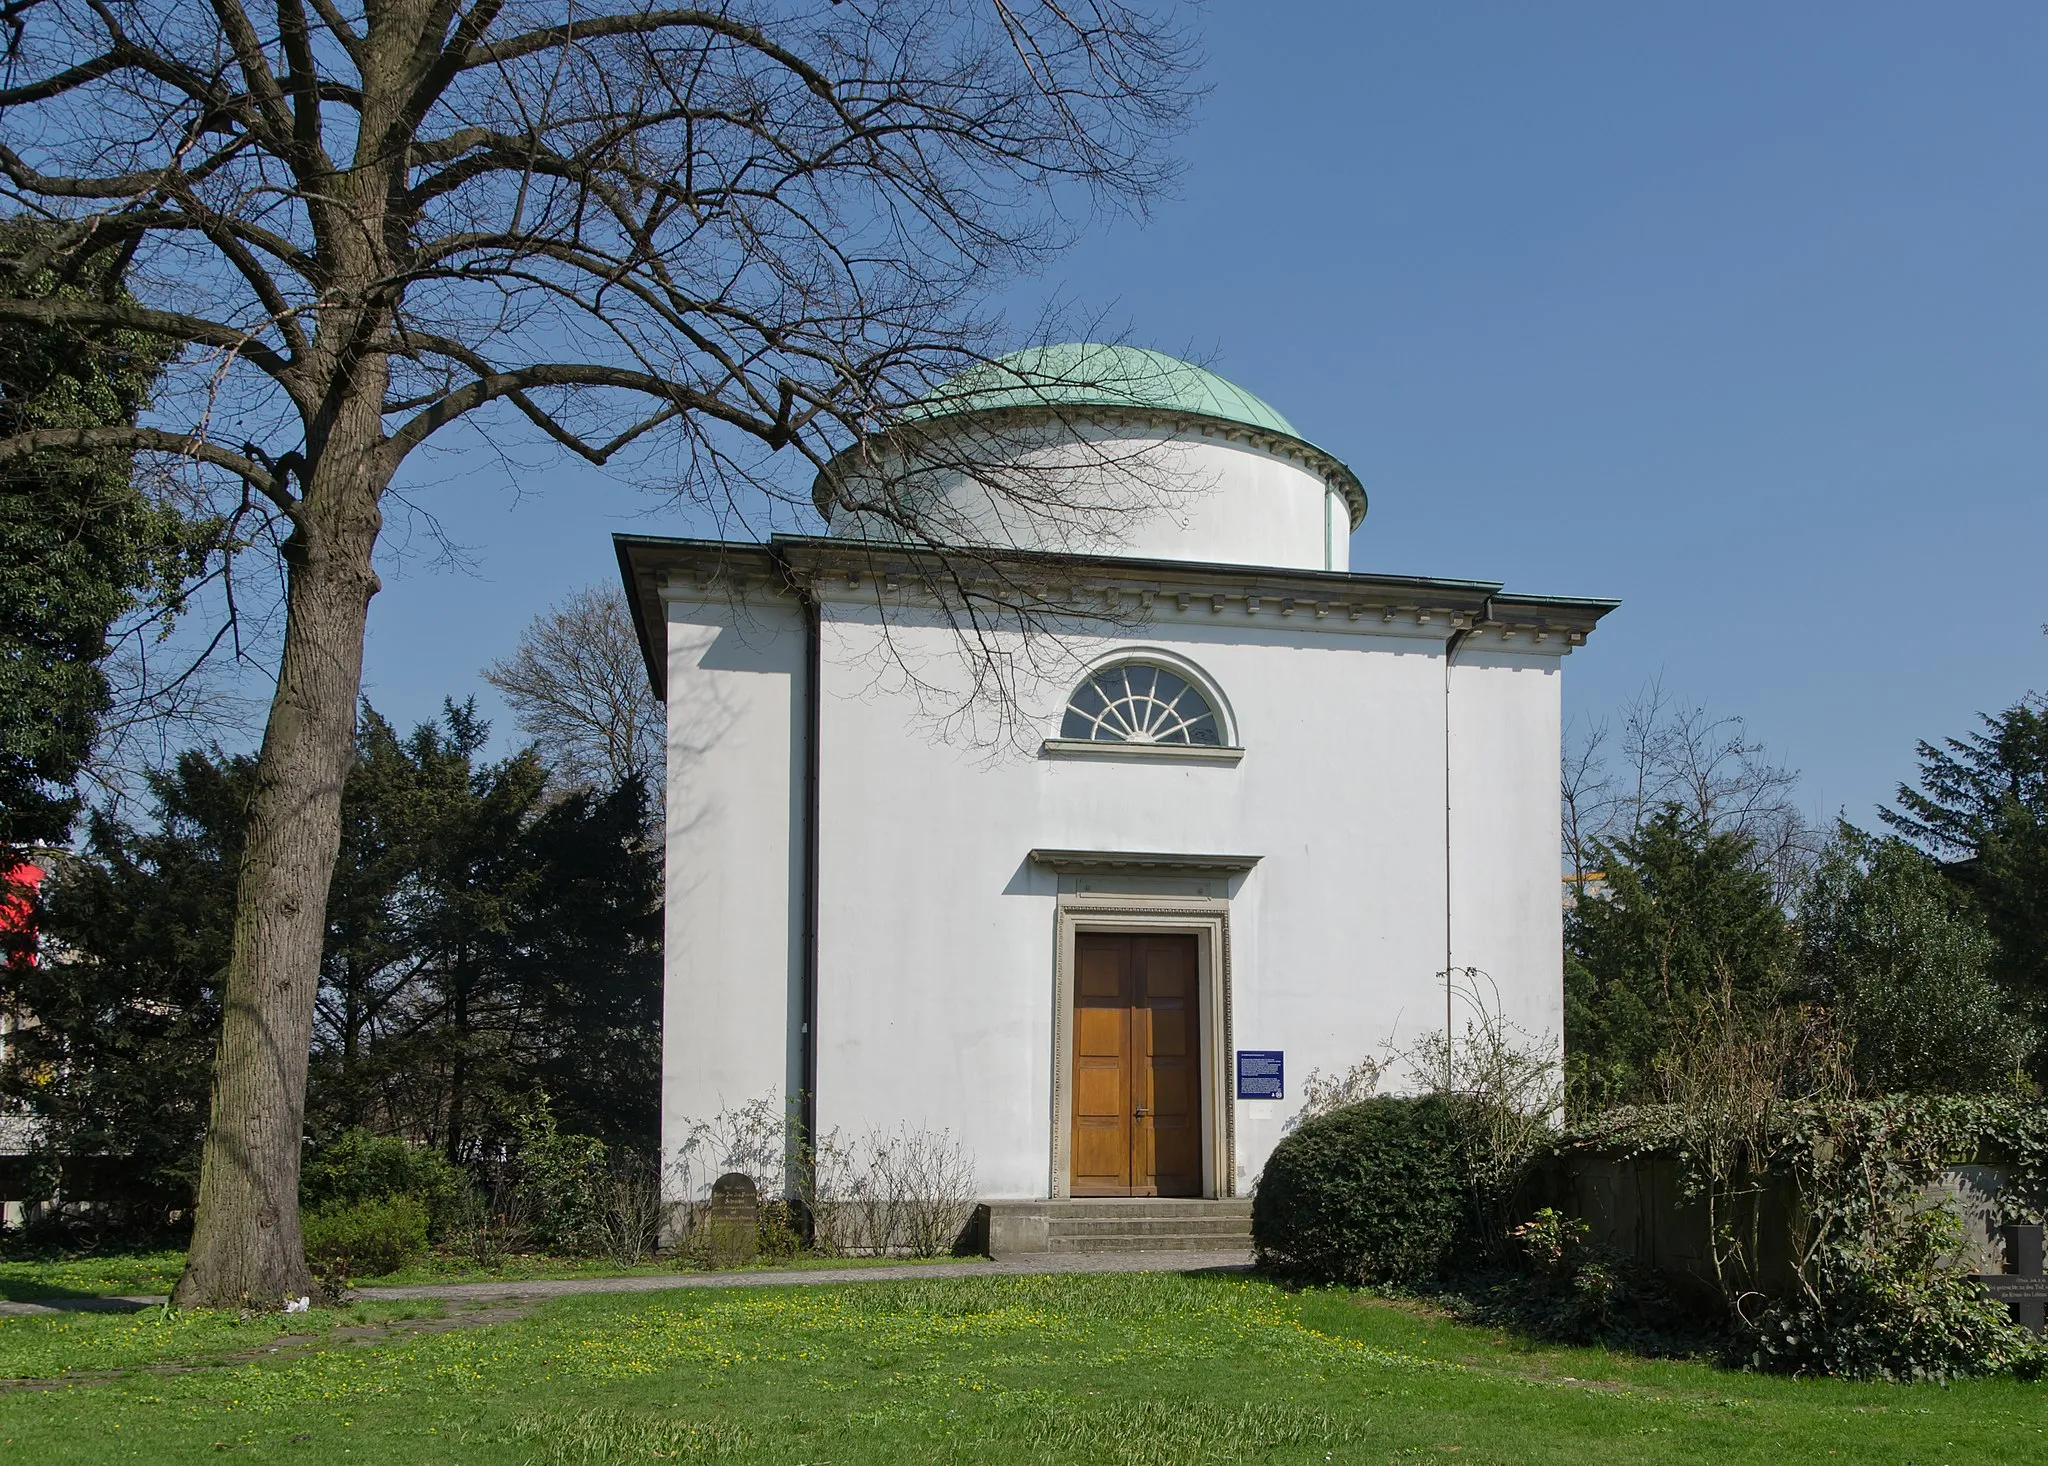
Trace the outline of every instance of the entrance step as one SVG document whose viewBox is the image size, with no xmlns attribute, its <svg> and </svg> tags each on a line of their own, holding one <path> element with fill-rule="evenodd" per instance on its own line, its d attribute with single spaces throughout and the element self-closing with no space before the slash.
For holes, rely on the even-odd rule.
<svg viewBox="0 0 2048 1466">
<path fill-rule="evenodd" d="M 1152 1251 L 1251 1252 L 1250 1201 L 1245 1199 L 1105 1198 L 989 1202 L 980 1207 L 982 1235 L 990 1257 L 1001 1258 L 1024 1254 Z"/>
</svg>

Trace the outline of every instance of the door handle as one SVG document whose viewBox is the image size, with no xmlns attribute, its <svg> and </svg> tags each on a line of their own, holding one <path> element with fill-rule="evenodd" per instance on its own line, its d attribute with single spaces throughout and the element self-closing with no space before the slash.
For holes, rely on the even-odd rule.
<svg viewBox="0 0 2048 1466">
<path fill-rule="evenodd" d="M 1139 1118 L 1146 1117 L 1151 1113 L 1146 1107 L 1140 1106 L 1134 1110 L 1134 1116 Z"/>
</svg>

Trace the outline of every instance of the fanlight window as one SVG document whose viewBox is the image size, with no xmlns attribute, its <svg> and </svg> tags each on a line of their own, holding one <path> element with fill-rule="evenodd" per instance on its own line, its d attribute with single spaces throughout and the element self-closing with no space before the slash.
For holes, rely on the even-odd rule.
<svg viewBox="0 0 2048 1466">
<path fill-rule="evenodd" d="M 1096 674 L 1083 683 L 1070 700 L 1062 723 L 1061 738 L 1096 742 L 1221 746 L 1217 716 L 1205 697 L 1182 677 L 1164 668 L 1130 662 Z"/>
</svg>

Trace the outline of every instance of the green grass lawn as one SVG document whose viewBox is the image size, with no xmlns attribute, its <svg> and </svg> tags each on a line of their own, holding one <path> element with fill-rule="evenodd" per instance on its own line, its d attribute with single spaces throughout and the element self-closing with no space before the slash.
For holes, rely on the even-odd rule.
<svg viewBox="0 0 2048 1466">
<path fill-rule="evenodd" d="M 0 1256 L 0 1302 L 30 1302 L 135 1295 L 168 1295 L 184 1268 L 185 1253 L 165 1250 L 89 1256 Z M 515 1253 L 496 1267 L 482 1268 L 460 1255 L 436 1252 L 395 1273 L 352 1280 L 358 1286 L 403 1286 L 428 1284 L 544 1280 L 670 1274 L 700 1270 L 689 1260 L 679 1256 L 661 1256 L 627 1267 L 602 1259 Z M 805 1270 L 951 1262 L 957 1259 L 835 1258 L 806 1254 L 794 1258 L 762 1259 L 745 1265 L 747 1270 Z"/>
<path fill-rule="evenodd" d="M 0 1375 L 55 1375 L 68 1357 L 130 1367 L 122 1377 L 0 1390 L 0 1460 L 68 1462 L 201 1460 L 575 1463 L 708 1459 L 769 1463 L 1081 1463 L 1134 1466 L 1253 1462 L 2023 1462 L 2048 1460 L 2048 1387 L 2000 1379 L 1941 1388 L 1788 1381 L 1580 1350 L 1524 1346 L 1414 1309 L 1340 1292 L 1296 1294 L 1247 1278 L 1156 1275 L 946 1279 L 562 1298 L 514 1321 L 422 1334 L 278 1344 L 303 1319 L 136 1315 L 0 1319 Z M 151 1359 L 242 1358 L 163 1372 L 134 1370 Z"/>
<path fill-rule="evenodd" d="M 186 1255 L 181 1251 L 152 1251 L 85 1257 L 0 1256 L 0 1301 L 42 1301 L 128 1295 L 167 1295 L 182 1272 Z"/>
</svg>

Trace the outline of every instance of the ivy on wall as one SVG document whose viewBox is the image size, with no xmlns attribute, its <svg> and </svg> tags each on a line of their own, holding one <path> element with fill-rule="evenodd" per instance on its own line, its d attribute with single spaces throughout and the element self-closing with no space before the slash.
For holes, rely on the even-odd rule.
<svg viewBox="0 0 2048 1466">
<path fill-rule="evenodd" d="M 1933 1191 L 1944 1172 L 1963 1164 L 1994 1164 L 2004 1173 L 1996 1199 L 2000 1222 L 2040 1222 L 2048 1212 L 2048 1105 L 2010 1097 L 1900 1096 L 1865 1102 L 1790 1102 L 1770 1107 L 1745 1145 L 1704 1144 L 1698 1118 L 1679 1105 L 1635 1106 L 1604 1112 L 1573 1128 L 1559 1142 L 1561 1159 L 1588 1152 L 1625 1160 L 1663 1156 L 1677 1161 L 1686 1198 L 1706 1208 L 1724 1305 L 1747 1362 L 1762 1368 L 1866 1377 L 1937 1379 L 2010 1368 L 2030 1373 L 2041 1367 L 2042 1347 L 1958 1265 L 1964 1241 L 1960 1219 Z M 1766 1247 L 1788 1248 L 1798 1284 L 1787 1296 L 1768 1296 L 1754 1288 Z M 1769 1192 L 1790 1185 L 1798 1203 L 1778 1210 L 1786 1236 L 1763 1236 Z"/>
</svg>

